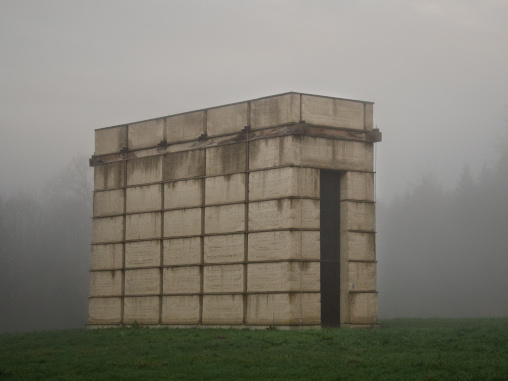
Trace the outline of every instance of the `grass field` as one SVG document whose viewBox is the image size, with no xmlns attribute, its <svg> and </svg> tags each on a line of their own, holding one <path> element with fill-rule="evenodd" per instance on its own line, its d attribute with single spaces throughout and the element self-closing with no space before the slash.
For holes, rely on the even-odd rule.
<svg viewBox="0 0 508 381">
<path fill-rule="evenodd" d="M 183 329 L 144 329 L 140 328 L 120 329 L 56 331 L 0 335 L 0 380 L 123 380 L 127 379 L 138 380 L 164 379 L 173 380 L 435 380 L 508 380 L 508 319 L 399 319 L 382 321 L 382 328 L 369 330 L 334 329 L 293 331 L 273 330 Z"/>
</svg>

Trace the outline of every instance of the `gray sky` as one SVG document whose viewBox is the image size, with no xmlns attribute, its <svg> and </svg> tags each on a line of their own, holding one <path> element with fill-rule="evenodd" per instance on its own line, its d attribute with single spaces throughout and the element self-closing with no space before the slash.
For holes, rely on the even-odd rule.
<svg viewBox="0 0 508 381">
<path fill-rule="evenodd" d="M 468 162 L 475 173 L 494 158 L 497 139 L 508 134 L 508 2 L 504 0 L 354 1 L 350 0 L 182 1 L 107 1 L 0 0 L 0 193 L 26 186 L 36 190 L 76 153 L 93 154 L 93 129 L 290 91 L 295 91 L 371 101 L 375 102 L 375 123 L 383 133 L 383 142 L 377 145 L 378 197 L 388 200 L 395 192 L 402 192 L 418 180 L 424 171 L 434 171 L 446 186 L 453 186 L 463 165 Z"/>
</svg>

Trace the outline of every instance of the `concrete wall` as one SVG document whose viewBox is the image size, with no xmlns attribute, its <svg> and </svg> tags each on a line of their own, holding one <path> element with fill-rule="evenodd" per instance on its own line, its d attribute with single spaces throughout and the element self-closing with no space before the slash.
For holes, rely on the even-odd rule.
<svg viewBox="0 0 508 381">
<path fill-rule="evenodd" d="M 172 325 L 319 326 L 321 322 L 320 271 L 320 169 L 341 170 L 340 199 L 340 276 L 341 310 L 340 325 L 371 325 L 377 322 L 373 152 L 373 144 L 380 134 L 373 130 L 372 103 L 294 93 L 288 93 L 270 97 L 119 126 L 96 130 L 96 148 L 90 164 L 95 167 L 94 208 L 90 282 L 89 324 L 101 326 L 125 324 Z"/>
</svg>

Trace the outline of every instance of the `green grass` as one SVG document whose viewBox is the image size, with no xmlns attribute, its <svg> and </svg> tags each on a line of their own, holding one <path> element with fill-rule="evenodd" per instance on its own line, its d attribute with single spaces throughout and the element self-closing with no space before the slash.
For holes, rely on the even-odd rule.
<svg viewBox="0 0 508 381">
<path fill-rule="evenodd" d="M 133 329 L 76 330 L 10 334 L 0 335 L 0 380 L 47 380 L 145 380 L 158 379 L 181 380 L 235 380 L 254 379 L 299 380 L 508 380 L 508 319 L 398 319 L 382 321 L 382 328 L 369 330 L 332 329 L 291 331 L 277 330 L 264 330 L 260 331 L 225 329 Z"/>
</svg>

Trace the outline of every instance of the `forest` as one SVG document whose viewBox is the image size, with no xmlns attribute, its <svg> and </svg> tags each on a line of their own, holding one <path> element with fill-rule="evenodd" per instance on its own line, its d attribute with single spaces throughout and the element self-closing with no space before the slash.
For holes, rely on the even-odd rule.
<svg viewBox="0 0 508 381">
<path fill-rule="evenodd" d="M 379 312 L 379 318 L 408 317 L 487 317 L 508 316 L 508 278 L 506 274 L 508 266 L 508 141 L 500 140 L 496 162 L 486 164 L 476 176 L 466 164 L 454 189 L 445 189 L 433 173 L 422 174 L 419 182 L 404 190 L 388 202 L 377 200 L 377 241 Z M 6 332 L 76 328 L 83 328 L 87 319 L 88 278 L 91 233 L 92 197 L 92 169 L 88 167 L 88 157 L 78 154 L 51 179 L 37 189 L 19 191 L 0 195 L 0 331 Z"/>
</svg>

